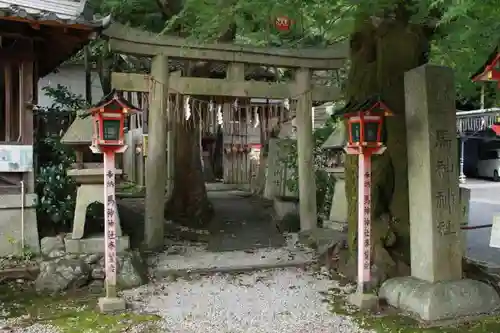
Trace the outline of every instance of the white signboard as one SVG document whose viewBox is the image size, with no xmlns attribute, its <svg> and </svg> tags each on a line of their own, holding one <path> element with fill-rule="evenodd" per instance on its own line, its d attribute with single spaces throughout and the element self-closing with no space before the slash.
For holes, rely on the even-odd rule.
<svg viewBox="0 0 500 333">
<path fill-rule="evenodd" d="M 490 243 L 489 246 L 492 247 L 496 248 L 500 248 L 500 215 L 495 215 L 493 218 L 493 223 L 491 231 L 490 239 Z"/>
<path fill-rule="evenodd" d="M 29 145 L 0 145 L 0 172 L 29 172 L 33 171 L 33 146 Z"/>
</svg>

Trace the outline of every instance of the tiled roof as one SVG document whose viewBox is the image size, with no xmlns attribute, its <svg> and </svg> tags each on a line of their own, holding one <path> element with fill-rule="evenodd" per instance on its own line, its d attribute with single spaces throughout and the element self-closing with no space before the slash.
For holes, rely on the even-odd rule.
<svg viewBox="0 0 500 333">
<path fill-rule="evenodd" d="M 103 25 L 109 18 L 102 20 L 94 20 L 92 13 L 87 6 L 87 0 L 0 0 L 0 13 L 4 16 L 11 16 L 18 17 L 40 21 L 56 21 L 65 24 L 81 24 L 98 27 Z"/>
</svg>

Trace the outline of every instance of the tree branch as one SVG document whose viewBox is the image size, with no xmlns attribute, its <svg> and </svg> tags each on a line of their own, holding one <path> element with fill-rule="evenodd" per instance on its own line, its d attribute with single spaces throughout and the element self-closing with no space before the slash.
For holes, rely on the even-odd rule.
<svg viewBox="0 0 500 333">
<path fill-rule="evenodd" d="M 172 12 L 172 11 L 167 4 L 167 2 L 162 0 L 155 0 L 157 5 L 160 10 L 162 14 L 162 16 L 165 20 L 169 20 L 174 15 Z"/>
</svg>

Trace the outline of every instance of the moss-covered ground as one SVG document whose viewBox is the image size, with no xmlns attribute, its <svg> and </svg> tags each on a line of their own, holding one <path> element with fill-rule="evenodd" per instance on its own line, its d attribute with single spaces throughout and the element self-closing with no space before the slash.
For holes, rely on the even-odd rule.
<svg viewBox="0 0 500 333">
<path fill-rule="evenodd" d="M 346 315 L 351 317 L 358 323 L 360 327 L 380 333 L 478 333 L 500 333 L 500 316 L 483 317 L 466 323 L 449 323 L 445 326 L 437 326 L 429 327 L 430 325 L 423 324 L 388 307 L 382 307 L 381 313 L 360 312 L 346 303 L 346 289 L 342 288 L 332 288 L 328 294 L 324 296 L 329 305 L 331 312 L 341 315 Z"/>
<path fill-rule="evenodd" d="M 147 333 L 156 333 L 160 331 L 157 329 L 160 318 L 156 315 L 127 312 L 116 314 L 102 314 L 96 308 L 98 297 L 103 295 L 89 294 L 85 292 L 76 292 L 54 295 L 40 295 L 35 292 L 31 284 L 14 282 L 0 284 L 0 319 L 15 319 L 15 323 L 10 326 L 29 326 L 36 323 L 53 325 L 63 333 L 117 333 L 126 332 L 137 325 L 146 326 L 142 332 Z M 430 327 L 387 307 L 382 307 L 381 313 L 359 312 L 345 302 L 348 289 L 343 286 L 331 289 L 329 293 L 324 295 L 332 312 L 338 315 L 345 315 L 354 319 L 360 327 L 380 333 L 500 333 L 500 316 L 484 317 L 470 322 L 437 327 Z"/>
<path fill-rule="evenodd" d="M 155 333 L 159 317 L 152 315 L 144 315 L 127 312 L 116 314 L 103 314 L 96 310 L 97 300 L 101 295 L 90 295 L 79 292 L 56 295 L 38 295 L 31 286 L 24 284 L 10 283 L 0 285 L 0 319 L 7 319 L 16 318 L 14 326 L 29 326 L 36 323 L 53 325 L 63 333 L 105 333 L 115 333 L 124 332 L 133 327 L 142 324 L 149 327 L 146 332 Z"/>
</svg>

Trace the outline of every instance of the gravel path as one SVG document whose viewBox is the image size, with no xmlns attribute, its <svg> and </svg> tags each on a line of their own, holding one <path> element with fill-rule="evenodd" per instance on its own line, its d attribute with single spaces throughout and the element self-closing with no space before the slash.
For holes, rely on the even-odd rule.
<svg viewBox="0 0 500 333">
<path fill-rule="evenodd" d="M 220 274 L 189 280 L 180 279 L 175 281 L 156 283 L 126 291 L 123 294 L 136 310 L 160 315 L 164 319 L 163 324 L 164 332 L 186 333 L 244 333 L 266 333 L 276 332 L 299 333 L 303 332 L 320 333 L 343 333 L 366 332 L 358 327 L 350 318 L 329 313 L 321 292 L 327 292 L 329 288 L 337 286 L 336 281 L 331 281 L 325 277 L 298 269 L 297 268 L 263 271 L 237 275 Z"/>
</svg>

